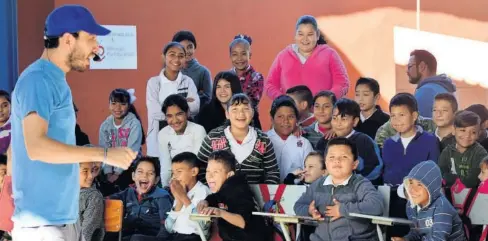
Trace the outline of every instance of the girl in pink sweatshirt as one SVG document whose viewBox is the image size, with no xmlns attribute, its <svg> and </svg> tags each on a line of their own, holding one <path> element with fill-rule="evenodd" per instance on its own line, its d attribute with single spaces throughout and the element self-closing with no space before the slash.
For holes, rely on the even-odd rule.
<svg viewBox="0 0 488 241">
<path fill-rule="evenodd" d="M 349 88 L 349 79 L 343 62 L 335 50 L 328 46 L 324 38 L 320 33 L 316 19 L 312 16 L 308 15 L 303 15 L 297 22 L 296 27 L 295 44 L 289 45 L 277 55 L 270 69 L 264 89 L 267 95 L 272 99 L 286 93 L 286 90 L 297 85 L 306 85 L 311 89 L 314 95 L 323 90 L 330 90 L 339 98 L 345 95 Z"/>
</svg>

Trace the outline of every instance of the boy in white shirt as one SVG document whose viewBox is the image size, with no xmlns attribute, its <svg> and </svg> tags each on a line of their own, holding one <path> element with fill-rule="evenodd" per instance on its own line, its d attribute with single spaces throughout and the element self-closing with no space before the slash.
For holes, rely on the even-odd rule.
<svg viewBox="0 0 488 241">
<path fill-rule="evenodd" d="M 197 154 L 206 135 L 205 129 L 201 126 L 192 122 L 188 121 L 189 113 L 189 106 L 185 98 L 178 94 L 174 94 L 167 97 L 163 103 L 162 110 L 165 115 L 168 125 L 161 130 L 158 135 L 158 142 L 161 166 L 161 181 L 163 186 L 167 186 L 169 183 L 171 172 L 171 159 L 181 152 L 190 152 Z"/>
<path fill-rule="evenodd" d="M 272 119 L 273 127 L 267 134 L 273 144 L 280 171 L 280 180 L 282 183 L 288 174 L 300 170 L 304 169 L 303 161 L 313 149 L 311 143 L 305 138 L 301 136 L 297 136 L 293 134 L 298 122 L 298 110 L 293 99 L 283 94 L 274 100 L 271 107 L 270 114 Z"/>
<path fill-rule="evenodd" d="M 197 180 L 197 176 L 199 171 L 198 164 L 198 158 L 194 153 L 188 152 L 184 152 L 175 156 L 172 160 L 172 171 L 173 175 L 170 185 L 170 189 L 175 199 L 172 210 L 173 214 L 168 215 L 168 217 L 165 221 L 165 226 L 168 232 L 172 234 L 169 240 L 174 241 L 200 241 L 200 237 L 198 233 L 197 225 L 201 225 L 206 236 L 208 237 L 210 225 L 202 224 L 190 220 L 190 214 L 197 213 L 196 208 L 199 202 L 205 199 L 211 193 L 209 188 Z"/>
</svg>

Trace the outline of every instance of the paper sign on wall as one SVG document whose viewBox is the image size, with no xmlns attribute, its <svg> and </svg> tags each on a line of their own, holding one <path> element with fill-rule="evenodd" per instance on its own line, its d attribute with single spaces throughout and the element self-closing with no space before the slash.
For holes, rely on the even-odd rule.
<svg viewBox="0 0 488 241">
<path fill-rule="evenodd" d="M 137 41 L 136 26 L 112 25 L 102 25 L 112 31 L 108 36 L 97 36 L 97 39 L 100 45 L 99 55 L 101 59 L 100 61 L 91 61 L 90 66 L 91 69 L 137 69 Z"/>
</svg>

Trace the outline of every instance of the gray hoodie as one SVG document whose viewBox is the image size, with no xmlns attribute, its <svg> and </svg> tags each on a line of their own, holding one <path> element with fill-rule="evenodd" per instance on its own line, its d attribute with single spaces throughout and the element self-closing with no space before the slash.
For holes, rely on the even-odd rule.
<svg viewBox="0 0 488 241">
<path fill-rule="evenodd" d="M 113 147 L 129 147 L 134 151 L 140 153 L 141 149 L 142 139 L 142 128 L 141 123 L 134 114 L 129 112 L 125 117 L 122 122 L 121 126 L 115 126 L 114 117 L 111 115 L 101 124 L 99 132 L 99 146 L 108 148 Z M 109 165 L 105 165 L 103 168 L 104 174 L 114 173 L 118 174 L 122 173 L 123 169 L 113 167 Z"/>
<path fill-rule="evenodd" d="M 88 188 L 81 188 L 80 191 L 79 214 L 79 220 L 82 231 L 83 236 L 86 241 L 102 241 L 104 237 L 104 202 L 102 194 L 94 187 Z"/>
<path fill-rule="evenodd" d="M 372 184 L 369 180 L 360 175 L 353 174 L 345 185 L 332 185 L 329 176 L 323 177 L 313 182 L 295 204 L 294 209 L 295 213 L 300 216 L 310 216 L 308 209 L 311 202 L 315 200 L 315 205 L 320 213 L 325 216 L 326 206 L 332 206 L 335 198 L 340 204 L 340 210 L 341 218 L 331 222 L 330 217 L 326 217 L 324 222 L 320 222 L 314 233 L 310 235 L 310 241 L 348 241 L 353 240 L 370 241 L 378 239 L 375 227 L 369 219 L 356 218 L 349 216 L 349 213 L 359 213 L 367 215 L 381 216 L 383 212 L 384 200 L 381 194 Z"/>
<path fill-rule="evenodd" d="M 434 99 L 437 94 L 444 93 L 451 93 L 455 94 L 456 90 L 455 86 L 451 79 L 445 74 L 440 74 L 442 75 L 438 75 L 426 78 L 419 83 L 415 91 L 415 97 L 418 103 L 419 114 L 424 117 L 432 118 L 432 114 Z"/>
<path fill-rule="evenodd" d="M 206 67 L 202 65 L 195 58 L 187 62 L 186 68 L 182 70 L 182 74 L 189 76 L 194 82 L 198 92 L 200 99 L 200 106 L 203 106 L 209 102 L 211 98 L 212 94 L 212 83 L 210 71 Z"/>
</svg>

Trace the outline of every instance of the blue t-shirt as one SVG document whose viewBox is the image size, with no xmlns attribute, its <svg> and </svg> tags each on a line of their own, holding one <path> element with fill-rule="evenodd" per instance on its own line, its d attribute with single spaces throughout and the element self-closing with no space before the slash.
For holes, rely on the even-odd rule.
<svg viewBox="0 0 488 241">
<path fill-rule="evenodd" d="M 77 221 L 79 205 L 79 164 L 52 164 L 37 160 L 32 160 L 28 157 L 24 141 L 22 121 L 29 113 L 35 112 L 48 123 L 48 137 L 64 144 L 75 145 L 76 141 L 75 134 L 76 121 L 71 92 L 66 80 L 64 72 L 54 64 L 44 59 L 39 59 L 26 68 L 17 81 L 12 97 L 12 113 L 11 117 L 12 129 L 12 137 L 11 142 L 13 158 L 12 171 L 12 184 L 15 209 L 13 218 L 14 224 L 23 227 L 32 227 L 49 225 L 72 224 Z"/>
</svg>

